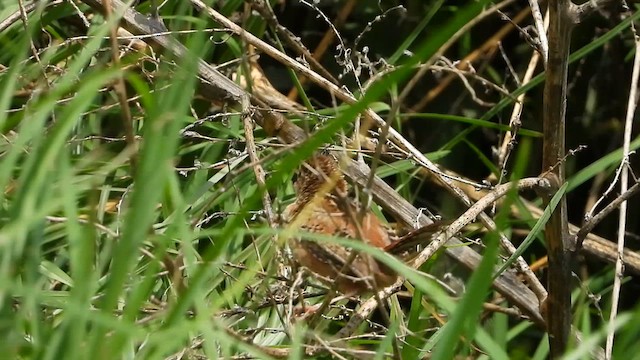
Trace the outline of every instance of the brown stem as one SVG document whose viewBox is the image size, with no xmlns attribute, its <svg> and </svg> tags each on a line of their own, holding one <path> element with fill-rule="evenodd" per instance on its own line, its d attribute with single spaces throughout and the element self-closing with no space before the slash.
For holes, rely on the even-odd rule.
<svg viewBox="0 0 640 360">
<path fill-rule="evenodd" d="M 567 0 L 549 0 L 549 13 L 550 21 L 548 38 L 549 42 L 549 54 L 544 91 L 543 124 L 544 139 L 542 168 L 552 185 L 553 190 L 558 190 L 565 180 L 563 157 L 565 152 L 565 125 L 567 74 L 571 31 L 573 24 L 570 14 L 571 1 Z M 570 253 L 566 198 L 563 197 L 551 217 L 545 228 L 545 234 L 549 260 L 548 283 L 549 297 L 543 306 L 549 334 L 551 358 L 560 358 L 566 350 L 569 338 L 571 322 L 571 286 Z M 552 191 L 543 197 L 546 207 L 556 191 Z"/>
</svg>

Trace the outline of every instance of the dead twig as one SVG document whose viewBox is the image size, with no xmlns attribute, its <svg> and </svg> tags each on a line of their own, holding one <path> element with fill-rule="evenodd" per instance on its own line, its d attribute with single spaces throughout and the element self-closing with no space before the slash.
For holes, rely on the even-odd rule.
<svg viewBox="0 0 640 360">
<path fill-rule="evenodd" d="M 575 243 L 576 250 L 581 250 L 584 244 L 583 243 L 587 237 L 588 234 L 605 218 L 609 215 L 623 203 L 635 195 L 640 191 L 640 182 L 637 182 L 626 191 L 617 197 L 606 206 L 597 214 L 589 219 L 578 231 L 574 236 L 573 243 Z M 623 257 L 626 257 L 623 252 Z"/>
<path fill-rule="evenodd" d="M 623 139 L 623 154 L 620 166 L 621 170 L 620 183 L 620 191 L 622 195 L 629 193 L 628 189 L 629 175 L 629 158 L 631 154 L 630 145 L 633 122 L 637 105 L 638 84 L 640 76 L 640 36 L 637 31 L 633 22 L 630 25 L 635 41 L 635 55 L 627 106 Z M 627 215 L 627 201 L 623 200 L 619 206 L 618 237 L 617 242 L 618 258 L 616 262 L 614 282 L 612 292 L 612 300 L 606 346 L 605 349 L 605 359 L 611 359 L 613 350 L 615 331 L 615 323 L 617 318 L 622 279 L 624 274 L 624 252 Z"/>
</svg>

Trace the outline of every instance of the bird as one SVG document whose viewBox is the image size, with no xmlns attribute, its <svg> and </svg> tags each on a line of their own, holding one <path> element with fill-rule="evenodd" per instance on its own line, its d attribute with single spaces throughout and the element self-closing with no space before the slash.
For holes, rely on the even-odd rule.
<svg viewBox="0 0 640 360">
<path fill-rule="evenodd" d="M 305 238 L 304 232 L 357 240 L 395 255 L 405 252 L 417 238 L 409 234 L 400 238 L 369 209 L 360 214 L 356 201 L 348 195 L 348 185 L 336 159 L 331 154 L 316 154 L 302 164 L 293 183 L 296 196 L 295 201 L 286 207 L 283 213 L 284 222 L 304 233 L 290 237 L 289 244 L 293 256 L 297 264 L 308 269 L 324 282 L 335 286 L 336 290 L 347 296 L 358 295 L 392 285 L 397 281 L 399 275 L 386 265 L 365 252 L 354 253 L 352 249 L 327 241 L 315 241 Z M 424 238 L 425 231 L 420 231 L 420 238 Z"/>
</svg>

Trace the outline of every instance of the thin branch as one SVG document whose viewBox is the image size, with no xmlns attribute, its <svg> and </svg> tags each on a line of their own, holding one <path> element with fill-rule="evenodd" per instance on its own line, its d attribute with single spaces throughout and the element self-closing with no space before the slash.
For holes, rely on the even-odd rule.
<svg viewBox="0 0 640 360">
<path fill-rule="evenodd" d="M 459 76 L 471 78 L 476 81 L 481 83 L 485 87 L 493 90 L 507 97 L 511 97 L 510 91 L 504 87 L 499 85 L 484 77 L 479 75 L 474 71 L 466 70 L 462 70 L 458 67 L 459 61 L 455 64 L 448 61 L 449 66 L 432 65 L 431 68 L 434 71 L 438 71 L 451 73 Z M 464 68 L 470 68 L 472 64 L 468 64 L 470 65 L 464 66 Z M 465 82 L 468 84 L 468 81 Z"/>
<path fill-rule="evenodd" d="M 346 21 L 348 17 L 352 12 L 359 0 L 347 0 L 334 20 L 333 25 L 325 33 L 323 37 L 316 47 L 313 52 L 313 58 L 317 60 L 321 59 L 333 41 L 336 35 L 333 30 L 341 27 Z M 287 96 L 289 99 L 294 100 L 298 94 L 298 90 L 295 85 L 289 92 Z M 307 81 L 306 77 L 300 77 L 300 86 L 303 86 Z"/>
<path fill-rule="evenodd" d="M 631 28 L 634 36 L 635 44 L 635 55 L 630 87 L 623 140 L 623 159 L 620 165 L 622 169 L 621 175 L 620 190 L 621 194 L 628 193 L 630 145 L 633 121 L 637 105 L 638 83 L 640 75 L 640 38 L 632 21 Z M 627 201 L 625 200 L 620 205 L 620 213 L 618 227 L 618 258 L 616 262 L 614 282 L 612 292 L 612 300 L 607 338 L 605 350 L 605 359 L 611 359 L 614 344 L 615 326 L 618 312 L 618 308 L 620 297 L 621 283 L 624 271 L 624 251 L 627 215 Z"/>
<path fill-rule="evenodd" d="M 495 203 L 499 199 L 504 196 L 513 189 L 522 190 L 535 188 L 536 189 L 547 189 L 551 186 L 548 180 L 541 178 L 526 178 L 513 183 L 508 183 L 498 186 L 493 190 L 489 192 L 481 199 L 468 209 L 452 223 L 448 226 L 441 236 L 436 239 L 431 241 L 427 247 L 412 261 L 411 266 L 415 268 L 419 268 L 423 264 L 448 240 L 483 213 L 484 210 Z"/>
<path fill-rule="evenodd" d="M 584 239 L 583 248 L 579 250 L 588 255 L 609 263 L 614 264 L 617 259 L 616 244 L 606 239 L 592 233 L 588 233 Z M 624 251 L 626 262 L 626 269 L 636 274 L 640 274 L 640 254 L 628 248 Z M 464 183 L 458 183 L 468 196 L 475 201 L 479 200 L 486 194 L 486 190 L 478 190 L 475 186 Z M 525 206 L 527 210 L 532 216 L 537 217 L 542 216 L 543 210 L 533 203 L 525 199 L 519 199 Z M 442 186 L 430 173 L 428 173 L 424 168 L 417 174 L 427 180 L 432 181 L 435 185 Z M 522 218 L 526 216 L 521 213 L 519 207 L 511 206 L 511 214 L 517 218 Z M 575 234 L 579 232 L 580 228 L 570 223 L 569 228 L 570 233 Z M 449 170 L 447 174 L 453 178 L 460 178 L 460 175 Z"/>
<path fill-rule="evenodd" d="M 597 215 L 591 217 L 579 230 L 574 236 L 574 241 L 576 244 L 576 249 L 581 249 L 584 241 L 587 236 L 599 223 L 621 205 L 621 204 L 635 195 L 640 191 L 640 182 L 636 182 L 633 186 L 616 198 L 599 212 Z"/>
<path fill-rule="evenodd" d="M 250 0 L 251 7 L 260 14 L 265 21 L 281 36 L 285 43 L 299 55 L 304 57 L 305 61 L 309 62 L 310 65 L 323 76 L 338 85 L 338 80 L 334 78 L 330 72 L 325 68 L 318 61 L 304 45 L 300 40 L 300 38 L 295 36 L 292 32 L 279 23 L 269 4 L 264 0 Z"/>
<path fill-rule="evenodd" d="M 516 143 L 516 136 L 522 124 L 521 119 L 522 110 L 524 106 L 524 101 L 526 93 L 522 93 L 516 99 L 509 122 L 510 130 L 506 133 L 498 154 L 498 167 L 502 170 L 498 184 L 502 182 L 502 177 L 508 161 L 509 156 Z M 529 83 L 532 78 L 540 58 L 540 53 L 534 50 L 523 78 L 521 86 Z M 548 16 L 546 16 L 544 24 L 544 29 L 548 28 Z"/>
<path fill-rule="evenodd" d="M 616 171 L 614 177 L 609 186 L 605 190 L 599 198 L 595 201 L 593 205 L 585 215 L 584 217 L 588 222 L 593 216 L 593 214 L 596 210 L 600 203 L 604 202 L 606 197 L 615 190 L 615 185 L 619 182 L 621 174 L 623 167 L 619 166 Z"/>
<path fill-rule="evenodd" d="M 523 21 L 529 13 L 528 8 L 521 11 L 509 22 L 505 24 L 493 35 L 489 38 L 481 45 L 458 62 L 458 68 L 461 70 L 467 70 L 466 66 L 481 58 L 490 58 L 495 51 L 497 44 L 501 42 L 514 29 L 515 25 Z M 411 112 L 420 112 L 443 92 L 456 77 L 453 73 L 448 76 L 439 80 L 438 84 L 432 89 L 427 92 L 424 97 L 411 107 Z M 417 83 L 424 74 L 417 73 L 407 86 L 413 82 Z M 499 10 L 498 5 L 502 5 L 503 3 L 510 4 L 510 1 L 506 1 L 497 5 L 495 10 Z"/>
<path fill-rule="evenodd" d="M 434 61 L 444 55 L 448 49 L 460 39 L 460 37 L 467 33 L 472 28 L 487 17 L 498 11 L 502 8 L 512 3 L 512 0 L 505 0 L 483 11 L 465 24 L 435 52 L 432 58 L 424 62 L 428 65 L 431 65 Z M 405 104 L 405 101 L 411 92 L 428 71 L 428 67 L 424 67 L 417 72 L 408 83 L 404 85 L 403 90 L 398 97 L 397 104 Z M 413 107 L 412 112 L 419 112 L 423 105 L 423 101 L 428 101 L 428 95 L 427 98 L 423 99 L 420 103 Z M 396 109 L 391 109 L 389 113 L 394 114 Z M 505 33 L 509 31 L 502 27 Z M 489 46 L 495 46 L 494 42 Z M 468 55 L 463 61 L 468 59 Z M 485 45 L 491 43 L 485 42 Z M 466 68 L 462 68 L 462 70 L 466 70 Z M 497 33 L 494 37 L 498 35 Z"/>
<path fill-rule="evenodd" d="M 471 97 L 471 99 L 479 105 L 487 107 L 495 106 L 495 103 L 485 101 L 479 98 L 476 93 L 472 86 L 461 71 L 453 64 L 450 60 L 443 56 L 439 59 L 449 67 L 450 71 L 457 75 L 461 81 Z M 470 64 L 466 66 L 470 68 Z"/>
<path fill-rule="evenodd" d="M 547 63 L 549 48 L 548 41 L 546 33 L 546 27 L 544 23 L 542 14 L 539 7 L 538 0 L 529 0 L 529 2 L 535 27 L 538 35 L 539 48 L 542 54 L 543 62 L 545 65 L 545 69 Z"/>
<path fill-rule="evenodd" d="M 266 178 L 264 168 L 260 165 L 260 161 L 257 155 L 256 147 L 253 132 L 253 121 L 251 118 L 251 111 L 249 108 L 249 104 L 246 104 L 246 109 L 242 114 L 246 144 L 246 150 L 253 165 L 253 168 L 257 184 L 260 190 L 263 194 L 262 195 L 263 206 L 268 225 L 272 228 L 276 228 L 276 220 L 273 211 L 271 199 L 266 187 Z"/>
</svg>

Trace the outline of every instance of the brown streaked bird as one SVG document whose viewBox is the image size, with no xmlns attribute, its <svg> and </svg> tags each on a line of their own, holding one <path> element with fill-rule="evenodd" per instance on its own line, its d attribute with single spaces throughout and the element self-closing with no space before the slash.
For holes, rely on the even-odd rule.
<svg viewBox="0 0 640 360">
<path fill-rule="evenodd" d="M 416 240 L 406 236 L 397 242 L 393 241 L 392 231 L 387 227 L 368 209 L 360 222 L 356 220 L 358 216 L 358 209 L 354 200 L 347 197 L 348 187 L 337 161 L 331 155 L 316 155 L 301 166 L 293 185 L 298 198 L 284 210 L 284 220 L 295 228 L 302 231 L 363 241 L 372 246 L 397 255 L 406 249 Z M 352 254 L 351 250 L 337 244 L 323 241 L 319 242 L 300 238 L 290 239 L 290 244 L 295 260 L 301 265 L 311 270 L 327 283 L 336 282 L 336 289 L 346 295 L 354 295 L 392 285 L 399 276 L 387 266 L 364 252 L 359 252 L 350 264 L 347 263 Z"/>
</svg>

